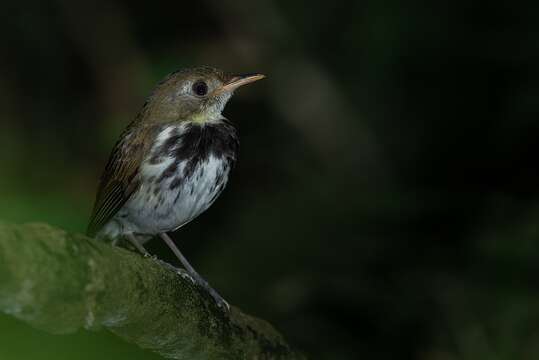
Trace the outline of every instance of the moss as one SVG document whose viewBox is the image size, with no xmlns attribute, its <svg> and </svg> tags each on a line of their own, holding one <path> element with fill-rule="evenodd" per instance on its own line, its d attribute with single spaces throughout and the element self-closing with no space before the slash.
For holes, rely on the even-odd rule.
<svg viewBox="0 0 539 360">
<path fill-rule="evenodd" d="M 113 247 L 78 234 L 71 234 L 44 224 L 14 225 L 0 223 L 0 310 L 43 330 L 53 333 L 70 333 L 82 328 L 92 330 L 107 329 L 128 341 L 172 359 L 304 359 L 303 355 L 291 349 L 278 332 L 266 322 L 244 314 L 236 308 L 232 308 L 230 313 L 225 313 L 217 307 L 208 294 L 172 269 L 153 259 L 144 258 L 123 249 Z"/>
</svg>

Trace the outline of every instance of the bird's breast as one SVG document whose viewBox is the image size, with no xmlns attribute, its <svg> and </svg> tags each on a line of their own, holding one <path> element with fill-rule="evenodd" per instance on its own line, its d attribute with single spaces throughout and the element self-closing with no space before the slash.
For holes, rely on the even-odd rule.
<svg viewBox="0 0 539 360">
<path fill-rule="evenodd" d="M 164 127 L 156 136 L 153 146 L 140 168 L 140 188 L 127 205 L 130 219 L 140 228 L 139 232 L 154 233 L 174 230 L 197 216 L 204 211 L 215 201 L 226 185 L 230 170 L 235 162 L 238 145 L 235 129 L 229 123 L 210 125 L 181 125 Z"/>
<path fill-rule="evenodd" d="M 239 143 L 235 128 L 228 121 L 224 120 L 211 124 L 196 124 L 190 123 L 165 127 L 156 135 L 154 143 L 148 155 L 142 165 L 141 173 L 143 181 L 160 183 L 168 179 L 172 179 L 171 188 L 179 187 L 184 180 L 195 178 L 195 173 L 198 168 L 203 169 L 207 167 L 211 169 L 219 162 L 228 163 L 229 167 L 235 164 Z"/>
</svg>

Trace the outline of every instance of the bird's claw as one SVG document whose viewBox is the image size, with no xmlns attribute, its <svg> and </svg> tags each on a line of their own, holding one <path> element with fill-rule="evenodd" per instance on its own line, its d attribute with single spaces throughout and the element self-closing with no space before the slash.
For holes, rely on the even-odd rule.
<svg viewBox="0 0 539 360">
<path fill-rule="evenodd" d="M 200 284 L 210 295 L 214 300 L 217 306 L 227 312 L 231 311 L 230 310 L 230 306 L 227 301 L 222 298 L 217 292 L 206 283 L 202 283 L 204 284 Z"/>
<path fill-rule="evenodd" d="M 196 280 L 186 271 L 182 269 L 177 269 L 176 273 L 182 277 L 184 279 L 186 279 L 190 281 L 194 284 L 197 284 Z"/>
<path fill-rule="evenodd" d="M 184 279 L 191 281 L 194 285 L 199 286 L 205 290 L 213 299 L 218 307 L 222 309 L 227 312 L 231 311 L 230 310 L 230 306 L 227 301 L 222 298 L 205 280 L 195 274 L 192 274 L 185 270 L 181 268 L 177 268 L 155 257 L 151 257 L 163 266 L 169 268 Z"/>
<path fill-rule="evenodd" d="M 230 310 L 230 306 L 227 301 L 220 297 L 221 296 L 214 297 L 216 296 L 212 296 L 216 302 L 217 306 L 228 312 Z"/>
</svg>

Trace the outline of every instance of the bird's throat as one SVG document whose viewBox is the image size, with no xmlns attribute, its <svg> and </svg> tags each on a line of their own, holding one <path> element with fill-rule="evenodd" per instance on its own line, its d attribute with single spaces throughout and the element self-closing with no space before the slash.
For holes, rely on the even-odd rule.
<svg viewBox="0 0 539 360">
<path fill-rule="evenodd" d="M 191 120 L 193 123 L 200 124 L 204 124 L 211 121 L 215 121 L 216 120 L 214 116 L 209 116 L 211 115 L 205 112 L 195 113 L 191 118 Z"/>
</svg>

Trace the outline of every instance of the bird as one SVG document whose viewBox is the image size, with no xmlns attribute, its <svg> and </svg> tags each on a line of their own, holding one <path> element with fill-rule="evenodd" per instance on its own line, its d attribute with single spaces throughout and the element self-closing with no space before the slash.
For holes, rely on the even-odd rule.
<svg viewBox="0 0 539 360">
<path fill-rule="evenodd" d="M 211 295 L 219 307 L 229 310 L 229 305 L 193 268 L 168 235 L 190 222 L 210 207 L 222 192 L 227 184 L 230 172 L 235 165 L 239 148 L 239 140 L 236 126 L 221 114 L 236 89 L 264 78 L 263 74 L 255 73 L 236 75 L 211 67 L 203 66 L 178 70 L 168 75 L 157 84 L 134 119 L 121 134 L 114 147 L 100 179 L 93 209 L 87 231 L 88 236 L 111 240 L 115 245 L 119 239 L 126 239 L 143 255 L 150 256 L 143 244 L 155 237 L 160 237 L 176 256 L 193 282 L 202 287 Z"/>
</svg>

